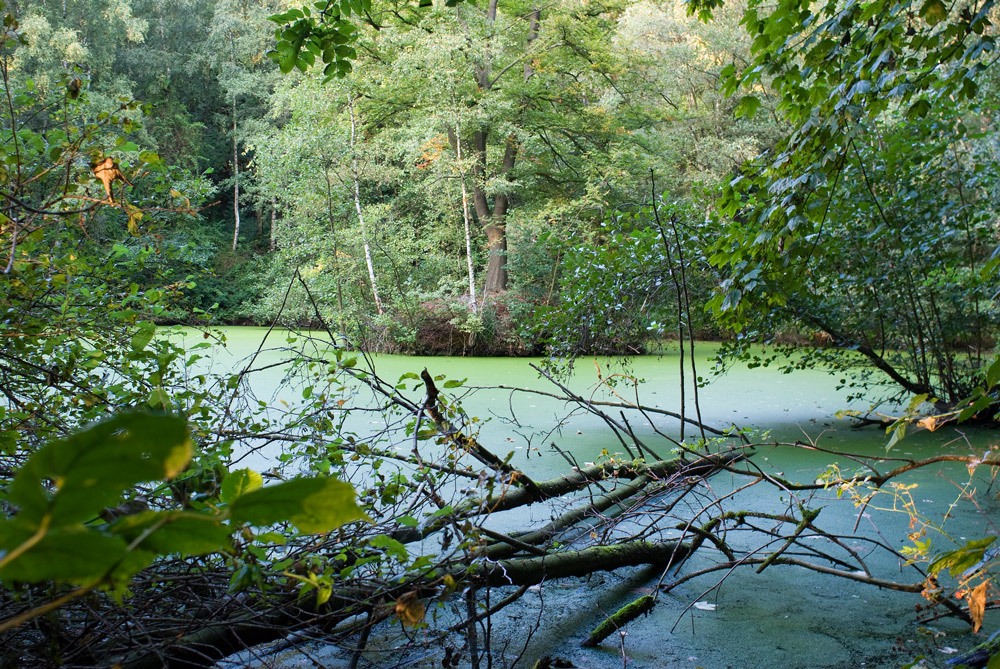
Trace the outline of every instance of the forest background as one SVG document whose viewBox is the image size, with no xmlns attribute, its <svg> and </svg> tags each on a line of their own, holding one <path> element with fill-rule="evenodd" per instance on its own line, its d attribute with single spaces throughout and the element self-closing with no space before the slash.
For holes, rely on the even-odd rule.
<svg viewBox="0 0 1000 669">
<path fill-rule="evenodd" d="M 209 311 L 215 323 L 271 323 L 282 305 L 288 276 L 298 268 L 318 299 L 321 314 L 352 340 L 373 349 L 417 353 L 536 353 L 570 329 L 549 321 L 554 304 L 576 304 L 573 321 L 587 324 L 578 347 L 595 351 L 634 352 L 659 335 L 669 281 L 648 239 L 615 239 L 650 224 L 619 221 L 662 190 L 683 220 L 691 245 L 707 249 L 720 231 L 707 211 L 712 189 L 777 140 L 783 126 L 767 107 L 753 119 L 733 117 L 737 102 L 719 92 L 719 71 L 749 54 L 749 40 L 737 25 L 741 8 L 728 9 L 712 24 L 688 16 L 684 5 L 555 6 L 533 19 L 530 7 L 501 6 L 493 17 L 468 9 L 399 7 L 385 12 L 386 27 L 362 22 L 350 49 L 354 76 L 327 82 L 320 68 L 283 77 L 267 54 L 275 47 L 273 15 L 286 8 L 279 3 L 205 1 L 173 6 L 152 2 L 14 4 L 25 40 L 10 71 L 12 87 L 30 80 L 39 98 L 60 97 L 68 80 L 80 77 L 84 94 L 74 111 L 87 119 L 111 112 L 131 120 L 125 151 L 112 152 L 128 175 L 137 168 L 138 149 L 152 151 L 181 178 L 175 188 L 199 207 L 199 215 L 140 225 L 142 235 L 156 234 L 160 253 L 155 284 L 191 281 L 160 319 L 199 323 Z M 575 275 L 594 262 L 612 263 L 600 287 L 605 299 L 574 300 Z M 119 242 L 128 222 L 125 211 L 100 211 L 87 232 L 94 241 Z M 288 321 L 315 325 L 315 315 L 299 289 L 282 306 Z M 704 295 L 718 282 L 702 262 L 692 287 Z M 149 115 L 117 110 L 123 99 L 149 105 Z M 719 331 L 698 312 L 698 333 L 717 336 Z M 611 254 L 606 258 L 583 257 L 588 250 Z"/>
</svg>

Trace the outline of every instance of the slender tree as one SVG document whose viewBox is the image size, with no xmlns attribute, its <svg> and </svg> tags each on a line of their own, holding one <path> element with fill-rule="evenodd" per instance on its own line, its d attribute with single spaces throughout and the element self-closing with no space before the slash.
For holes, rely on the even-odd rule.
<svg viewBox="0 0 1000 669">
<path fill-rule="evenodd" d="M 478 311 L 475 284 L 475 275 L 470 228 L 470 219 L 465 170 L 462 160 L 462 149 L 460 123 L 456 122 L 455 134 L 456 138 L 456 150 L 460 175 L 461 192 L 464 228 L 470 302 L 470 309 L 475 315 Z"/>
<path fill-rule="evenodd" d="M 349 92 L 346 97 L 350 120 L 350 141 L 352 168 L 352 176 L 354 203 L 359 222 L 367 270 L 375 305 L 379 314 L 385 313 L 378 290 L 376 276 L 372 260 L 368 233 L 361 204 L 360 191 L 360 172 L 358 166 L 356 146 L 356 127 L 353 98 Z"/>
</svg>

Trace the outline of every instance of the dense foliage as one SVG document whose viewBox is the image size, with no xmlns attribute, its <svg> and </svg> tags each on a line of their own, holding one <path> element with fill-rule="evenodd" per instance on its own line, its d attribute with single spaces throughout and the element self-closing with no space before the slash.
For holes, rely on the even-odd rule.
<svg viewBox="0 0 1000 669">
<path fill-rule="evenodd" d="M 887 381 L 902 392 L 923 394 L 954 405 L 970 394 L 997 341 L 997 306 L 996 77 L 987 68 L 995 57 L 992 1 L 949 8 L 935 0 L 926 2 L 806 3 L 786 3 L 775 8 L 751 3 L 743 22 L 753 36 L 752 59 L 745 67 L 729 67 L 723 74 L 724 88 L 744 91 L 739 110 L 750 115 L 762 104 L 756 91 L 765 83 L 778 97 L 777 109 L 792 125 L 791 131 L 725 186 L 718 205 L 723 232 L 711 260 L 729 274 L 711 308 L 734 327 L 744 329 L 745 341 L 773 338 L 773 333 L 795 326 L 822 334 L 836 350 L 859 352 L 873 371 L 856 382 L 863 387 Z M 821 362 L 848 372 L 858 358 L 816 350 L 801 363 Z M 717 3 L 705 2 L 692 5 L 707 16 Z"/>
</svg>

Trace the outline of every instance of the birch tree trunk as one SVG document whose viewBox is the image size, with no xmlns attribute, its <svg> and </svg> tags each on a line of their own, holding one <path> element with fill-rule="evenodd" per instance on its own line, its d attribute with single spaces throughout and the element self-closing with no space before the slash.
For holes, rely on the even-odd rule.
<svg viewBox="0 0 1000 669">
<path fill-rule="evenodd" d="M 470 220 L 467 191 L 465 181 L 465 171 L 462 162 L 462 151 L 460 125 L 456 122 L 456 137 L 457 159 L 459 164 L 462 200 L 465 238 L 470 299 L 470 307 L 473 314 L 478 314 L 477 300 L 475 286 L 475 278 L 472 254 L 472 249 L 470 229 Z"/>
<path fill-rule="evenodd" d="M 232 128 L 233 134 L 233 158 L 234 180 L 234 232 L 232 250 L 236 252 L 240 228 L 239 176 L 238 147 L 237 133 L 236 97 L 234 93 L 232 102 L 233 124 Z"/>
<path fill-rule="evenodd" d="M 354 200 L 361 230 L 365 258 L 374 300 L 378 314 L 383 315 L 384 311 L 377 287 L 376 277 L 371 256 L 370 248 L 367 237 L 366 227 L 360 201 L 359 175 L 357 153 L 355 149 L 356 127 L 353 105 L 353 100 L 349 93 L 347 97 L 351 128 L 350 143 L 352 151 L 352 172 L 354 188 Z"/>
<path fill-rule="evenodd" d="M 275 233 L 276 223 L 276 218 L 277 206 L 276 199 L 272 199 L 270 222 L 269 245 L 269 249 L 272 253 L 276 247 Z"/>
</svg>

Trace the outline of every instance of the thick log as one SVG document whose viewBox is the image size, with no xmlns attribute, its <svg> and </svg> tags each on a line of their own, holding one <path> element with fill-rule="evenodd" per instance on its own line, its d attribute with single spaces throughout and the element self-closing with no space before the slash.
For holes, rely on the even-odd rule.
<svg viewBox="0 0 1000 669">
<path fill-rule="evenodd" d="M 643 541 L 637 541 L 607 546 L 596 546 L 580 550 L 554 553 L 544 557 L 525 558 L 483 563 L 471 572 L 475 578 L 493 586 L 516 585 L 532 585 L 556 578 L 564 578 L 585 576 L 598 571 L 610 571 L 624 567 L 647 565 L 677 565 L 689 555 L 690 547 L 686 544 L 673 541 L 658 543 Z"/>
<path fill-rule="evenodd" d="M 430 597 L 437 593 L 436 580 L 432 583 L 408 581 L 377 595 L 360 591 L 356 588 L 338 592 L 322 607 L 314 607 L 315 599 L 290 598 L 272 614 L 263 614 L 253 618 L 243 617 L 203 628 L 178 639 L 175 645 L 119 663 L 127 669 L 153 669 L 163 667 L 187 669 L 212 666 L 217 660 L 244 649 L 279 639 L 298 627 L 321 620 L 331 624 L 344 616 L 335 616 L 338 612 L 358 613 L 358 602 L 367 601 L 367 607 L 380 608 L 374 597 L 390 603 L 407 593 L 416 591 Z M 598 571 L 610 571 L 624 567 L 647 565 L 677 565 L 691 553 L 691 547 L 680 542 L 655 543 L 646 541 L 636 541 L 612 546 L 595 546 L 576 551 L 567 551 L 540 557 L 503 560 L 478 563 L 471 569 L 464 567 L 453 572 L 452 576 L 458 584 L 472 583 L 497 587 L 508 585 L 535 585 L 553 579 L 585 576 Z"/>
<path fill-rule="evenodd" d="M 592 484 L 609 479 L 643 479 L 642 485 L 628 487 L 601 498 L 594 504 L 569 513 L 582 517 L 604 509 L 637 493 L 651 482 L 669 478 L 676 475 L 707 477 L 716 471 L 746 457 L 748 453 L 741 448 L 719 454 L 703 456 L 692 462 L 679 457 L 648 463 L 608 463 L 578 469 L 568 474 L 544 481 L 534 483 L 534 490 L 510 487 L 498 495 L 471 498 L 458 505 L 452 513 L 427 523 L 421 528 L 402 528 L 393 533 L 393 538 L 404 543 L 419 541 L 456 521 L 496 512 L 506 511 L 536 502 L 536 495 L 541 495 L 543 499 L 550 499 L 582 490 Z M 568 516 L 566 520 L 555 520 L 550 527 L 565 527 Z M 521 542 L 534 543 L 519 535 Z"/>
</svg>

